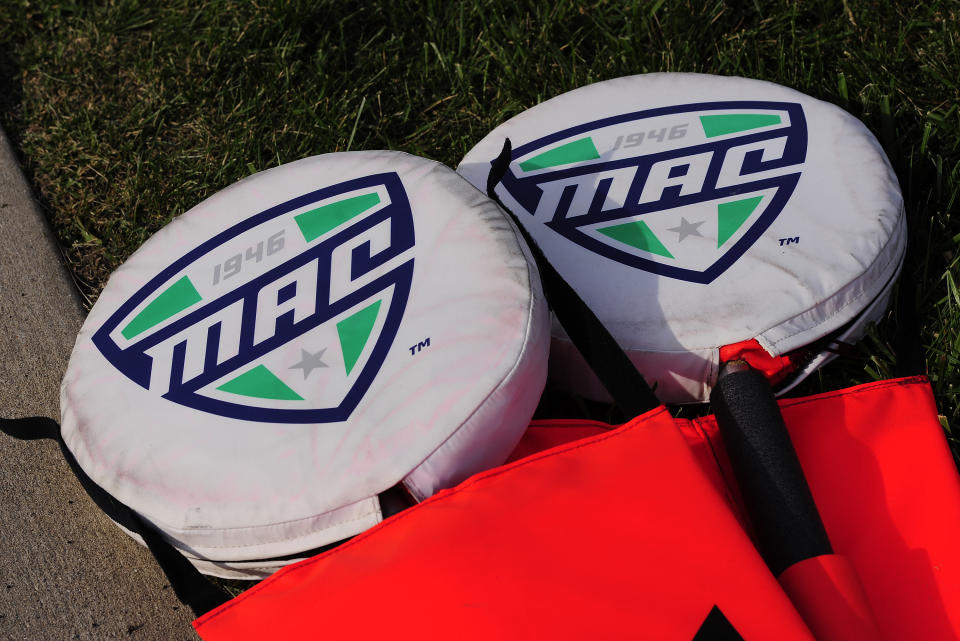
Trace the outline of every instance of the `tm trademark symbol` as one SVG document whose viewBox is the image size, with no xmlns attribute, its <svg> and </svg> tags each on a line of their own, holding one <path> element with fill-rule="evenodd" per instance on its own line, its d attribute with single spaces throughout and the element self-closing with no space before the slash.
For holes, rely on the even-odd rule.
<svg viewBox="0 0 960 641">
<path fill-rule="evenodd" d="M 419 343 L 408 348 L 411 354 L 411 355 L 415 355 L 425 348 L 429 347 L 431 345 L 429 336 L 422 341 L 419 342 Z"/>
<path fill-rule="evenodd" d="M 800 237 L 789 237 L 787 238 L 783 238 L 779 239 L 780 246 L 787 246 L 793 244 L 799 244 L 800 240 Z"/>
</svg>

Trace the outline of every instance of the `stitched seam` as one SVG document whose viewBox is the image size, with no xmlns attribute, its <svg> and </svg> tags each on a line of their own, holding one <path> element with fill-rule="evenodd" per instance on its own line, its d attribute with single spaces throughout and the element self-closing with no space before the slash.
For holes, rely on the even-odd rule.
<svg viewBox="0 0 960 641">
<path fill-rule="evenodd" d="M 628 346 L 624 349 L 654 354 L 675 354 L 697 353 L 717 349 L 723 345 L 710 347 L 692 348 L 688 350 L 667 350 L 663 351 L 646 349 L 636 346 Z M 876 268 L 877 271 L 884 272 L 892 265 L 896 263 L 896 256 L 892 255 L 877 268 L 877 261 L 870 265 L 864 273 L 842 285 L 839 289 L 844 289 L 858 282 L 863 280 L 869 270 Z M 796 319 L 820 307 L 825 300 L 792 316 L 772 324 L 771 327 L 758 333 L 761 335 Z M 860 301 L 868 293 L 865 289 L 857 296 L 848 301 L 842 306 L 823 318 L 819 325 L 839 315 L 852 305 Z M 766 340 L 773 346 L 788 340 L 792 337 L 812 329 L 812 327 L 799 329 L 774 341 Z M 895 236 L 891 235 L 879 253 L 882 255 L 884 251 L 888 250 L 895 240 Z M 892 274 L 884 279 L 881 290 L 873 294 L 872 298 L 877 296 L 883 291 L 893 275 Z M 572 343 L 569 339 L 564 342 Z M 836 294 L 830 297 L 834 298 Z"/>
<path fill-rule="evenodd" d="M 537 298 L 534 291 L 539 280 L 534 278 L 531 269 L 532 257 L 528 255 L 524 244 L 520 241 L 518 231 L 509 217 L 500 212 L 502 217 L 508 222 L 517 248 L 524 257 L 526 265 L 527 281 L 530 292 L 526 323 L 521 341 L 521 348 L 508 372 L 504 375 L 493 389 L 480 401 L 472 412 L 444 439 L 432 450 L 421 459 L 402 480 L 403 485 L 421 501 L 429 496 L 409 480 L 412 474 L 422 467 L 439 450 L 445 445 L 479 412 L 481 407 L 487 403 L 489 399 L 499 392 L 512 380 L 528 352 L 529 346 L 527 339 L 530 335 L 533 324 L 535 304 Z"/>
<path fill-rule="evenodd" d="M 711 346 L 695 347 L 687 349 L 667 350 L 659 350 L 641 346 L 634 345 L 632 346 L 628 345 L 623 347 L 624 351 L 641 352 L 646 354 L 665 355 L 672 355 L 677 354 L 681 355 L 692 354 L 696 355 L 716 350 L 719 346 Z M 576 347 L 568 337 L 564 336 L 551 336 L 552 340 L 564 343 L 571 346 Z"/>
<path fill-rule="evenodd" d="M 656 409 L 640 416 L 615 431 L 580 440 L 566 446 L 530 456 L 515 462 L 475 476 L 456 487 L 445 491 L 384 521 L 376 528 L 366 531 L 340 546 L 313 558 L 288 567 L 269 577 L 212 612 L 194 621 L 194 627 L 198 629 L 266 587 L 279 578 L 301 570 L 370 538 L 428 505 L 444 501 L 467 489 L 544 459 L 562 455 L 583 448 L 591 446 L 632 430 L 667 411 L 663 405 Z"/>
<path fill-rule="evenodd" d="M 549 429 L 595 427 L 605 428 L 608 430 L 617 428 L 617 426 L 605 422 L 587 419 L 582 420 L 578 419 L 539 419 L 530 423 L 529 428 L 545 428 Z"/>
<path fill-rule="evenodd" d="M 178 541 L 173 542 L 180 544 L 175 546 L 180 550 L 194 552 L 196 548 L 220 550 L 225 549 L 244 548 L 255 547 L 277 543 L 281 543 L 306 538 L 302 535 L 296 535 L 290 537 L 275 539 L 265 542 L 261 542 L 245 544 L 227 545 L 202 545 L 179 547 L 184 544 Z M 335 522 L 309 534 L 318 534 L 337 526 L 365 519 L 377 513 L 376 508 L 359 516 Z M 234 531 L 248 529 L 252 530 L 264 528 L 270 528 L 288 524 L 311 520 L 309 518 L 296 521 L 292 521 L 254 528 L 233 528 L 228 531 Z M 229 560 L 218 560 L 218 562 L 229 563 Z M 213 561 L 216 559 L 202 559 Z M 196 530 L 203 532 L 209 530 Z"/>
<path fill-rule="evenodd" d="M 851 305 L 860 301 L 869 292 L 866 289 L 822 320 L 820 324 L 837 316 Z M 761 333 L 762 335 L 771 329 L 792 321 L 814 310 L 826 301 L 821 301 L 821 303 L 813 306 L 777 324 Z M 791 338 L 796 335 L 811 330 L 809 328 L 799 329 L 770 343 L 776 345 Z M 882 273 L 886 271 L 890 265 L 896 263 L 896 256 L 892 255 L 876 270 Z M 844 289 L 864 279 L 865 272 L 856 278 L 843 285 L 840 289 Z M 880 290 L 872 295 L 871 299 L 882 293 L 893 274 L 884 279 Z M 893 234 L 881 250 L 880 254 L 887 250 L 895 240 Z M 875 268 L 876 262 L 867 269 Z"/>
<path fill-rule="evenodd" d="M 698 418 L 691 422 L 703 441 L 707 444 L 712 458 L 718 470 L 724 485 L 724 491 L 729 504 L 738 512 L 737 504 L 734 497 L 730 480 L 725 473 L 724 469 L 720 462 L 712 441 L 700 423 Z"/>
<path fill-rule="evenodd" d="M 162 526 L 162 530 L 182 534 L 188 534 L 202 532 L 233 532 L 252 531 L 301 523 L 317 519 L 344 509 L 349 508 L 370 501 L 374 497 L 369 497 L 317 514 L 295 519 L 273 523 L 249 526 L 206 528 L 202 527 L 186 528 L 177 528 L 164 523 L 163 521 L 150 518 L 151 523 Z M 330 527 L 362 518 L 363 517 L 353 517 L 345 520 L 332 523 Z M 376 509 L 364 515 L 375 513 Z"/>
<path fill-rule="evenodd" d="M 700 423 L 698 419 L 695 419 L 690 422 L 701 439 L 708 447 L 711 457 L 716 465 L 721 478 L 724 484 L 724 491 L 729 501 L 733 503 L 732 489 L 722 467 L 712 442 Z"/>
<path fill-rule="evenodd" d="M 911 385 L 928 383 L 928 378 L 924 375 L 915 376 L 863 384 L 855 387 L 837 391 L 824 393 L 813 396 L 796 399 L 790 399 L 779 401 L 781 408 L 796 406 L 814 402 L 821 400 L 846 396 L 850 396 L 873 391 L 887 387 L 907 386 Z"/>
<path fill-rule="evenodd" d="M 862 299 L 871 293 L 864 289 L 859 295 L 853 298 L 832 313 L 824 317 L 818 326 L 840 315 L 849 307 L 857 303 Z M 799 334 L 810 331 L 812 327 L 800 329 L 771 342 L 771 345 L 775 346 Z M 790 319 L 792 320 L 812 310 L 812 308 Z M 872 300 L 880 294 L 876 293 L 868 297 Z"/>
</svg>

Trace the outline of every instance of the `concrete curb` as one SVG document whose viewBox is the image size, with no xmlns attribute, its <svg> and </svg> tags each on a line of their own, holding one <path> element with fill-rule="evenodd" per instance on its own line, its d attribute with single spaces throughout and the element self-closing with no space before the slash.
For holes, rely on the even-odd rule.
<svg viewBox="0 0 960 641">
<path fill-rule="evenodd" d="M 48 441 L 18 441 L 0 432 L 0 628 L 0 639 L 42 641 L 129 639 L 173 641 L 198 639 L 191 626 L 192 612 L 179 603 L 149 553 L 120 531 L 89 499 L 73 475 L 55 443 Z M 0 129 L 0 318 L 4 328 L 0 333 L 0 416 L 10 418 L 41 415 L 59 420 L 59 385 L 85 312 L 59 254 L 57 245 L 22 173 L 4 132 Z"/>
</svg>

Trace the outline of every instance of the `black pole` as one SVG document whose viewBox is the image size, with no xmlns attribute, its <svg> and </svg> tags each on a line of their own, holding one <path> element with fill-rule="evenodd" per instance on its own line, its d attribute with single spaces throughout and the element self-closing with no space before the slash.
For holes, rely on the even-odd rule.
<svg viewBox="0 0 960 641">
<path fill-rule="evenodd" d="M 743 361 L 733 361 L 724 365 L 710 398 L 717 420 L 750 520 L 754 527 L 758 548 L 773 573 L 777 575 L 795 563 L 813 557 L 832 553 L 831 546 L 769 383 L 762 373 L 752 369 Z"/>
</svg>

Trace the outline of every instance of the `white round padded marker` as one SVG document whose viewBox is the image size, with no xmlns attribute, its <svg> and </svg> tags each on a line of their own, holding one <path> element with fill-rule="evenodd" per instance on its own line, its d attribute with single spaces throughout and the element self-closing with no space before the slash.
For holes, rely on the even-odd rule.
<svg viewBox="0 0 960 641">
<path fill-rule="evenodd" d="M 833 340 L 854 341 L 885 309 L 904 256 L 906 237 L 902 200 L 895 175 L 877 141 L 861 122 L 833 105 L 766 81 L 695 74 L 657 73 L 600 82 L 548 100 L 498 126 L 466 155 L 457 171 L 484 190 L 492 163 L 508 137 L 512 144 L 511 163 L 496 192 L 538 242 L 546 256 L 592 308 L 666 403 L 706 401 L 722 359 L 752 350 L 788 375 L 779 388 L 783 392 L 831 357 L 825 346 Z M 589 397 L 605 399 L 605 394 L 560 327 L 554 326 L 549 375 L 560 386 Z"/>
<path fill-rule="evenodd" d="M 214 195 L 159 231 L 114 273 L 81 329 L 61 390 L 63 437 L 83 469 L 95 482 L 149 521 L 204 572 L 232 577 L 263 576 L 306 551 L 353 536 L 382 520 L 378 495 L 399 483 L 419 501 L 505 459 L 527 426 L 545 382 L 549 319 L 534 265 L 516 230 L 496 205 L 444 165 L 398 152 L 358 152 L 316 156 L 256 174 Z"/>
</svg>

